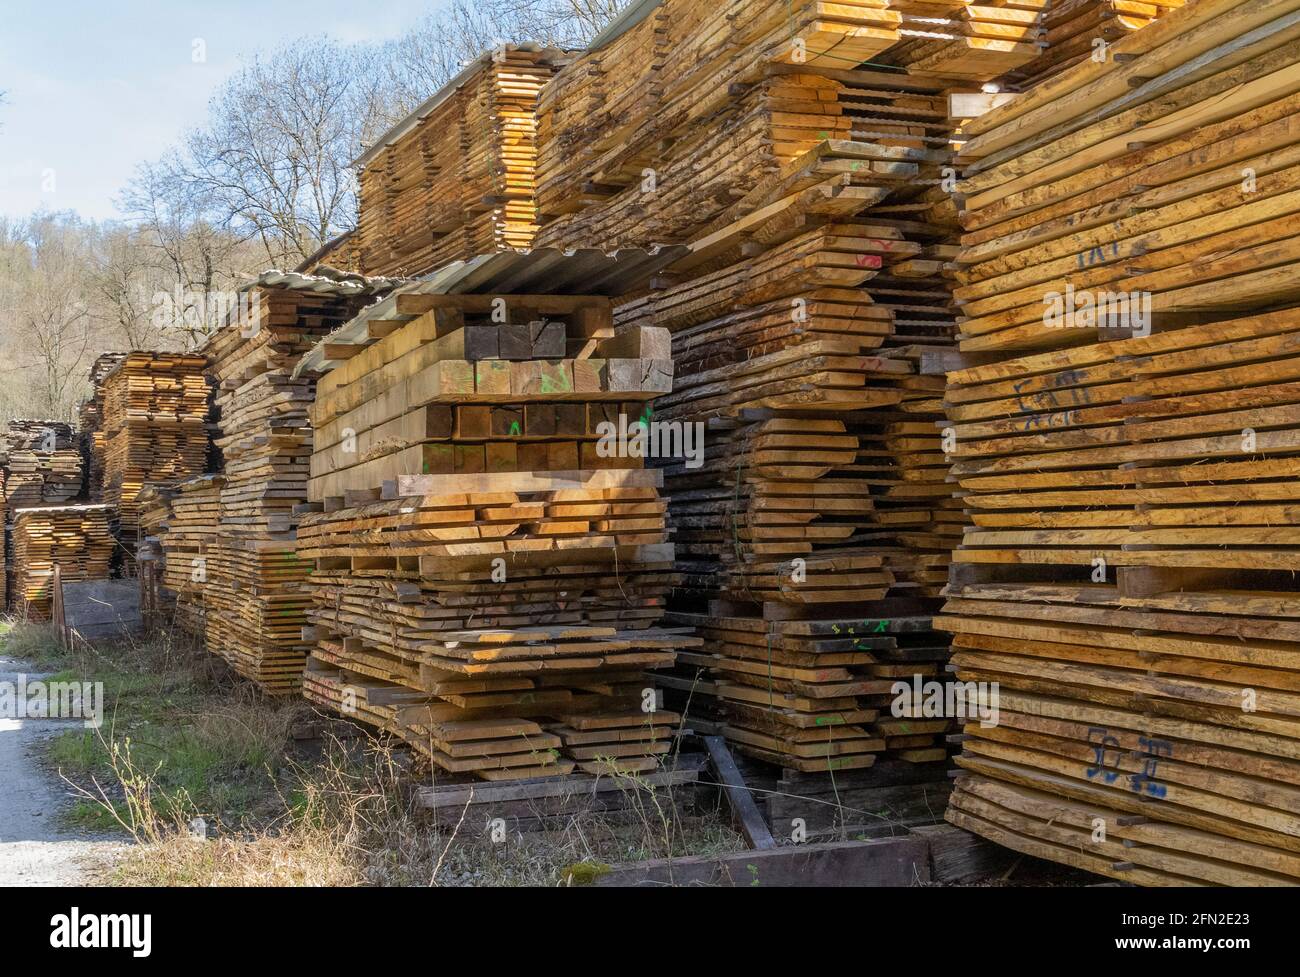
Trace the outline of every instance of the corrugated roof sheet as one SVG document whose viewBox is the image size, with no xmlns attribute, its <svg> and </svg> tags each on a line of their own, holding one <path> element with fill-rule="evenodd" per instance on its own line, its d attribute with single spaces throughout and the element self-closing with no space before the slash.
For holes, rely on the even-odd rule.
<svg viewBox="0 0 1300 977">
<path fill-rule="evenodd" d="M 284 271 L 277 269 L 268 269 L 240 286 L 238 291 L 243 292 L 259 287 L 280 287 L 299 291 L 350 296 L 374 294 L 388 290 L 406 280 L 380 277 L 367 277 L 356 273 L 342 272 L 326 274 L 308 274 L 295 271 Z"/>
<path fill-rule="evenodd" d="M 587 48 L 588 51 L 597 51 L 640 23 L 653 11 L 660 6 L 661 0 L 638 0 L 622 10 L 612 22 L 592 39 Z"/>
<path fill-rule="evenodd" d="M 568 252 L 552 249 L 498 252 L 450 264 L 421 279 L 405 281 L 313 348 L 298 363 L 294 375 L 331 369 L 336 364 L 325 356 L 325 344 L 355 344 L 365 342 L 370 321 L 406 318 L 397 314 L 397 296 L 409 294 L 452 294 L 620 296 L 642 287 L 652 276 L 689 254 L 689 247 L 679 245 L 650 249 L 623 249 L 608 253 L 591 248 Z"/>
</svg>

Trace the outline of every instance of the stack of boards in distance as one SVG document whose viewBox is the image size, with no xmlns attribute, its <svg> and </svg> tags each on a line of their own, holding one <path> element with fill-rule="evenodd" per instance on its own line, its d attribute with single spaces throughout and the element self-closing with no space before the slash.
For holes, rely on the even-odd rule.
<svg viewBox="0 0 1300 977">
<path fill-rule="evenodd" d="M 137 497 L 145 484 L 176 482 L 205 471 L 208 459 L 209 384 L 204 374 L 205 357 L 193 354 L 150 352 L 132 352 L 106 374 L 103 381 L 103 414 L 105 441 L 104 500 L 115 507 L 121 540 L 133 549 L 138 534 Z"/>
<path fill-rule="evenodd" d="M 174 603 L 175 625 L 195 638 L 203 638 L 207 632 L 207 618 L 210 606 L 209 595 L 215 584 L 209 579 L 220 532 L 220 496 L 226 478 L 216 474 L 195 476 L 172 486 L 159 498 L 161 486 L 149 486 L 148 504 L 152 508 L 162 503 L 166 505 L 166 514 L 150 513 L 149 520 L 151 527 L 166 526 L 158 539 L 162 563 L 159 579 L 169 601 Z"/>
<path fill-rule="evenodd" d="M 12 513 L 12 530 L 13 600 L 15 613 L 37 620 L 49 620 L 52 611 L 54 567 L 58 565 L 63 582 L 108 579 L 114 543 L 109 524 L 109 507 L 104 505 L 68 505 L 18 509 Z"/>
<path fill-rule="evenodd" d="M 71 427 L 65 422 L 49 420 L 18 419 L 9 421 L 7 434 L 4 438 L 5 500 L 10 509 L 58 504 L 75 499 L 81 493 L 83 468 L 80 453 L 74 446 Z"/>
<path fill-rule="evenodd" d="M 79 405 L 77 443 L 83 460 L 86 497 L 92 502 L 102 501 L 104 480 L 105 433 L 103 427 L 103 416 L 104 377 L 125 358 L 127 354 L 118 352 L 107 352 L 98 356 L 92 365 L 88 375 L 88 381 L 93 394 Z"/>
<path fill-rule="evenodd" d="M 955 441 L 953 474 L 974 523 L 957 551 L 941 626 L 953 633 L 958 679 L 1000 685 L 1000 718 L 994 727 L 968 721 L 949 820 L 1014 849 L 1143 885 L 1294 885 L 1300 878 L 1300 632 L 1296 631 L 1297 342 L 1298 267 L 1291 223 L 1300 97 L 1300 2 L 1253 4 L 1195 0 L 1112 45 L 1106 63 L 1083 62 L 970 123 L 961 280 L 962 345 L 986 362 L 950 372 L 945 408 Z M 1098 322 L 1085 301 L 1081 320 L 1045 322 L 1046 294 L 1135 295 L 1140 317 Z"/>
<path fill-rule="evenodd" d="M 451 261 L 508 248 L 529 249 L 536 231 L 534 194 L 536 103 L 539 90 L 566 57 L 558 50 L 509 43 L 485 54 L 378 141 L 360 160 L 360 218 L 350 246 L 355 248 L 360 269 L 371 275 L 420 276 Z"/>
<path fill-rule="evenodd" d="M 205 562 L 201 596 L 194 581 L 181 580 L 185 559 L 173 574 L 169 557 L 166 579 L 201 599 L 205 646 L 271 695 L 298 692 L 308 647 L 302 635 L 311 594 L 305 584 L 310 567 L 296 552 L 297 507 L 305 503 L 313 440 L 308 411 L 314 396 L 314 376 L 290 376 L 300 357 L 389 287 L 388 282 L 345 275 L 285 276 L 269 272 L 244 288 L 244 321 L 232 321 L 216 332 L 202 350 L 217 386 L 218 433 L 214 441 L 223 458 L 221 478 L 179 494 L 173 503 L 175 514 L 168 549 L 188 548 Z"/>
<path fill-rule="evenodd" d="M 676 650 L 699 640 L 658 626 L 674 578 L 657 473 L 612 457 L 618 467 L 575 468 L 600 456 L 571 436 L 554 443 L 574 445 L 538 454 L 523 451 L 528 444 L 546 444 L 555 432 L 529 426 L 550 417 L 547 406 L 635 403 L 640 417 L 649 398 L 670 388 L 670 364 L 634 354 L 666 346 L 666 336 L 648 329 L 613 338 L 607 300 L 504 297 L 513 322 L 531 320 L 541 302 L 571 355 L 559 360 L 499 359 L 519 332 L 491 322 L 487 296 L 424 296 L 423 312 L 392 302 L 415 316 L 395 330 L 370 329 L 351 352 L 327 341 L 301 367 L 322 370 L 313 411 L 317 458 L 346 459 L 330 429 L 342 419 L 355 431 L 357 462 L 311 480 L 316 511 L 304 515 L 298 531 L 299 555 L 314 562 L 313 650 L 303 684 L 308 699 L 396 734 L 442 771 L 492 780 L 514 780 L 572 773 L 641 773 L 654 769 L 668 750 L 680 717 L 658 709 L 646 670 L 671 666 Z M 513 462 L 556 458 L 561 470 L 488 469 L 483 439 L 519 446 Z M 431 459 L 430 447 L 449 448 L 461 470 L 426 474 L 406 466 Z M 480 405 L 510 412 L 518 421 L 498 431 L 462 410 Z M 451 409 L 455 425 L 429 439 L 427 423 L 434 407 Z M 352 423 L 358 409 L 368 409 L 367 423 Z"/>
</svg>

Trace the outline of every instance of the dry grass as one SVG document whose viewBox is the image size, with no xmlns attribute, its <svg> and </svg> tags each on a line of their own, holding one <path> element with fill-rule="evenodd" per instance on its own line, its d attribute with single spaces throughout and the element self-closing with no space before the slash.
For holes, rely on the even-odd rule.
<svg viewBox="0 0 1300 977">
<path fill-rule="evenodd" d="M 170 636 L 62 651 L 48 628 L 22 623 L 0 637 L 2 650 L 81 679 L 105 681 L 108 716 L 102 730 L 72 730 L 52 742 L 50 759 L 81 798 L 75 817 L 84 826 L 115 828 L 136 842 L 99 881 L 111 885 L 364 886 L 567 885 L 597 878 L 608 864 L 743 850 L 744 842 L 715 812 L 684 817 L 671 789 L 646 787 L 635 777 L 624 782 L 628 810 L 614 814 L 589 808 L 545 820 L 546 831 L 490 831 L 484 816 L 463 811 L 454 824 L 439 826 L 416 804 L 416 787 L 429 781 L 429 772 L 412 769 L 409 755 L 371 737 L 329 740 L 309 758 L 296 750 L 291 728 L 312 713 L 305 701 L 268 698 L 228 674 L 216 659 L 187 642 Z"/>
</svg>

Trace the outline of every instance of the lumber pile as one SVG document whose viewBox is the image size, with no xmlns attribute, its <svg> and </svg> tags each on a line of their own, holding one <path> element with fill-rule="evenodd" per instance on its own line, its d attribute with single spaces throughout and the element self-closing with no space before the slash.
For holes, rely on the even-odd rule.
<svg viewBox="0 0 1300 977">
<path fill-rule="evenodd" d="M 1289 547 L 1297 459 L 1296 390 L 1284 351 L 1296 342 L 1300 322 L 1293 311 L 1253 316 L 954 372 L 949 398 L 959 439 L 954 470 L 975 523 L 959 548 L 942 626 L 954 632 L 959 679 L 1000 682 L 1001 720 L 995 729 L 968 722 L 961 764 L 974 775 L 962 781 L 950 819 L 1012 847 L 1143 884 L 1272 884 L 1300 879 L 1300 728 L 1294 624 L 1296 559 Z M 1090 842 L 1092 816 L 1110 825 L 1107 843 Z"/>
<path fill-rule="evenodd" d="M 1260 308 L 1300 296 L 1297 248 L 1290 217 L 1297 199 L 1297 98 L 1300 52 L 1291 8 L 1276 16 L 1251 4 L 1225 6 L 1204 0 L 1175 11 L 1112 46 L 1112 59 L 1103 64 L 1085 62 L 967 124 L 961 160 L 969 164 L 958 189 L 965 195 L 963 249 L 955 294 L 961 310 L 961 349 L 972 352 L 1026 351 L 1088 343 L 1132 325 L 1127 306 L 1130 297 L 1165 323 L 1203 320 L 1207 311 Z"/>
<path fill-rule="evenodd" d="M 194 637 L 203 637 L 206 633 L 212 593 L 217 584 L 214 578 L 214 556 L 220 533 L 219 517 L 221 489 L 226 481 L 222 475 L 202 474 L 165 487 L 162 496 L 166 508 L 164 512 L 157 511 L 158 495 L 164 487 L 151 485 L 147 488 L 153 535 L 157 538 L 162 566 L 157 575 L 167 601 L 174 603 L 175 625 Z M 165 531 L 157 533 L 159 519 L 165 520 Z"/>
<path fill-rule="evenodd" d="M 309 567 L 296 553 L 297 506 L 305 502 L 313 439 L 307 412 L 314 398 L 314 377 L 290 376 L 301 354 L 346 322 L 388 285 L 349 275 L 282 276 L 268 272 L 244 290 L 244 320 L 232 322 L 216 332 L 203 349 L 217 387 L 218 433 L 214 441 L 223 459 L 221 477 L 202 489 L 180 493 L 173 501 L 174 514 L 167 541 L 167 584 L 183 587 L 184 557 L 174 573 L 172 551 L 186 550 L 203 558 L 206 578 L 201 589 L 202 632 L 207 649 L 272 695 L 298 691 L 307 649 L 302 633 L 310 597 L 304 585 Z"/>
<path fill-rule="evenodd" d="M 569 247 L 608 233 L 621 240 L 693 237 L 692 255 L 669 270 L 655 291 L 622 304 L 617 317 L 620 329 L 658 325 L 672 330 L 675 388 L 656 402 L 654 419 L 671 424 L 705 424 L 703 457 L 690 466 L 681 456 L 663 462 L 682 585 L 676 592 L 672 622 L 697 629 L 704 652 L 679 654 L 680 667 L 665 682 L 697 715 L 705 699 L 717 702 L 718 728 L 738 751 L 785 768 L 792 776 L 867 768 L 883 755 L 899 765 L 929 766 L 921 781 L 943 780 L 949 718 L 893 716 L 894 682 L 939 677 L 948 641 L 929 626 L 963 517 L 951 497 L 938 427 L 942 380 L 919 375 L 920 350 L 949 344 L 955 325 L 945 267 L 954 255 L 955 207 L 940 187 L 941 167 L 950 161 L 945 79 L 902 71 L 836 70 L 827 74 L 791 65 L 756 85 L 804 102 L 815 89 L 840 123 L 808 130 L 786 160 L 756 174 L 762 151 L 717 134 L 739 181 L 715 197 L 705 185 L 718 171 L 703 168 L 637 205 L 623 192 L 594 202 L 563 227 Z"/>
<path fill-rule="evenodd" d="M 1080 62 L 1102 56 L 1106 46 L 1151 23 L 1157 18 L 1184 5 L 1182 0 L 1066 0 L 1028 0 L 1041 10 L 1041 43 L 1045 46 L 1037 57 L 1013 70 L 1004 80 L 1023 89 L 1051 77 Z"/>
<path fill-rule="evenodd" d="M 883 4 L 853 5 L 814 2 L 665 0 L 638 24 L 578 57 L 547 85 L 538 103 L 537 204 L 542 223 L 538 245 L 614 248 L 690 241 L 692 228 L 713 219 L 759 183 L 827 139 L 848 139 L 855 123 L 853 103 L 838 82 L 811 69 L 850 69 L 896 43 L 899 14 Z"/>
<path fill-rule="evenodd" d="M 980 82 L 998 77 L 1037 61 L 1044 40 L 1042 26 L 1044 5 L 1050 6 L 1050 0 L 1010 0 L 1004 3 L 975 4 L 957 0 L 890 0 L 890 9 L 900 12 L 899 43 L 871 62 L 906 66 L 910 71 Z"/>
<path fill-rule="evenodd" d="M 48 620 L 51 614 L 54 567 L 58 566 L 64 582 L 107 579 L 114 543 L 109 524 L 109 507 L 104 505 L 71 505 L 67 506 L 21 508 L 12 513 L 12 529 L 13 599 L 15 612 L 37 620 Z"/>
<path fill-rule="evenodd" d="M 369 275 L 423 275 L 452 261 L 508 248 L 531 248 L 536 229 L 534 176 L 536 164 L 536 104 L 539 91 L 566 56 L 553 49 L 511 43 L 482 56 L 377 142 L 359 161 L 359 223 L 348 248 L 357 256 L 357 268 Z"/>
<path fill-rule="evenodd" d="M 79 452 L 74 449 L 71 427 L 66 422 L 26 419 L 10 420 L 4 441 L 5 499 L 9 509 L 56 504 L 69 501 L 79 495 L 82 485 L 82 465 Z"/>
<path fill-rule="evenodd" d="M 103 411 L 104 381 L 109 372 L 118 366 L 127 354 L 116 352 L 106 352 L 96 358 L 89 371 L 88 380 L 93 395 L 79 405 L 77 442 L 82 458 L 84 476 L 83 483 L 83 492 L 90 501 L 97 502 L 102 499 L 104 483 L 104 459 L 106 448 Z"/>
<path fill-rule="evenodd" d="M 103 384 L 104 466 L 104 498 L 115 508 L 121 540 L 132 545 L 138 538 L 138 496 L 145 484 L 175 482 L 205 471 L 208 459 L 209 383 L 204 375 L 205 357 L 193 354 L 150 352 L 131 352 L 106 374 Z"/>
<path fill-rule="evenodd" d="M 963 348 L 982 351 L 981 361 L 950 372 L 945 408 L 955 441 L 953 474 L 973 523 L 956 552 L 941 626 L 955 635 L 953 663 L 962 682 L 998 682 L 1001 712 L 996 726 L 967 721 L 949 820 L 1011 848 L 1142 885 L 1295 885 L 1300 876 L 1300 732 L 1294 552 L 1297 388 L 1292 377 L 1300 280 L 1289 245 L 1287 190 L 1300 85 L 1300 3 L 1240 4 L 1195 0 L 1115 44 L 1118 61 L 1080 64 L 974 122 L 963 256 Z M 1153 314 L 1146 323 L 1052 329 L 1043 323 L 1043 291 L 1069 286 L 1076 290 L 1121 289 L 1152 296 Z M 1036 290 L 1038 322 L 1024 321 L 1020 303 Z"/>
<path fill-rule="evenodd" d="M 392 733 L 445 774 L 513 781 L 571 773 L 646 773 L 668 751 L 680 717 L 658 709 L 646 670 L 670 666 L 678 649 L 699 641 L 660 624 L 667 594 L 675 581 L 657 472 L 644 469 L 641 459 L 601 455 L 594 426 L 631 408 L 642 418 L 649 400 L 671 388 L 671 368 L 664 331 L 647 328 L 612 337 L 610 302 L 598 296 L 504 296 L 507 322 L 492 321 L 493 295 L 397 295 L 408 321 L 392 331 L 371 320 L 362 342 L 325 344 L 301 366 L 322 371 L 311 413 L 315 436 L 310 493 L 318 511 L 304 515 L 298 530 L 299 556 L 313 562 L 312 650 L 303 689 L 310 700 Z"/>
</svg>

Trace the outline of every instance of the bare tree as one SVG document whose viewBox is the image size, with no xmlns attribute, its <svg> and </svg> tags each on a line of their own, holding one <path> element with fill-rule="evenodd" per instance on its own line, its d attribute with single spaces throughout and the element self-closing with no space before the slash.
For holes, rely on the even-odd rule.
<svg viewBox="0 0 1300 977">
<path fill-rule="evenodd" d="M 8 338 L 9 358 L 26 389 L 25 412 L 61 419 L 71 419 L 82 390 L 87 360 L 95 335 L 96 322 L 86 298 L 88 241 L 86 227 L 73 215 L 38 214 L 22 225 L 5 225 L 3 245 L 7 255 L 0 286 L 0 305 L 15 328 Z"/>
<path fill-rule="evenodd" d="M 137 232 L 132 240 L 132 252 L 144 251 L 144 268 L 139 270 L 148 289 L 151 312 L 156 309 L 158 293 L 181 297 L 178 307 L 173 301 L 174 324 L 180 324 L 184 346 L 195 347 L 207 336 L 202 311 L 195 303 L 222 290 L 227 290 L 266 266 L 267 260 L 262 246 L 245 240 L 232 231 L 218 226 L 212 213 L 217 206 L 196 187 L 179 154 L 172 153 L 155 162 L 141 164 L 120 197 L 119 208 L 129 215 Z"/>
<path fill-rule="evenodd" d="M 266 58 L 257 57 L 226 83 L 211 102 L 209 125 L 190 134 L 179 157 L 178 175 L 188 191 L 203 202 L 218 226 L 259 242 L 271 264 L 295 264 L 312 254 L 322 243 L 355 224 L 355 182 L 349 166 L 363 121 L 350 115 L 351 99 L 358 87 L 358 69 L 366 67 L 356 50 L 325 39 L 308 39 L 286 46 Z"/>
</svg>

